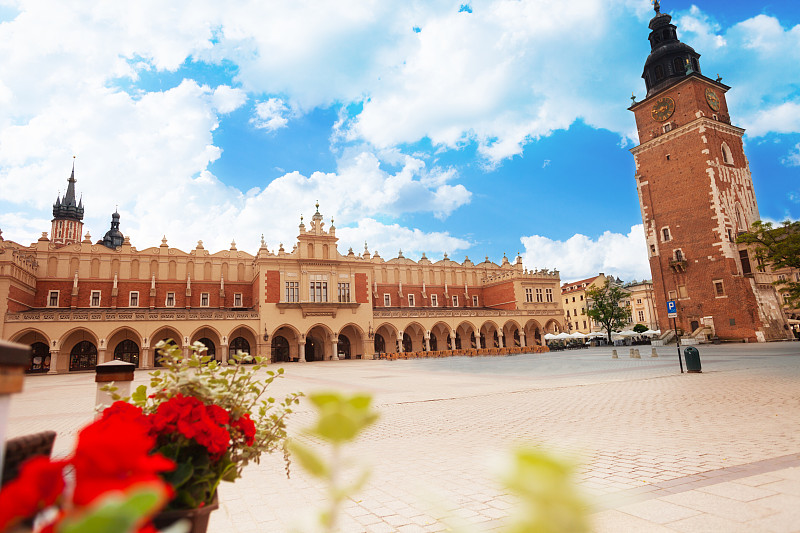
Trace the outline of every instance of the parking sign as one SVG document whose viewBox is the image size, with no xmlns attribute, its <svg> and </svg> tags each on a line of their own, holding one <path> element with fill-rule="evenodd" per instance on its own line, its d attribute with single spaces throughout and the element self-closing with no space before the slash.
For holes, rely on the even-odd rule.
<svg viewBox="0 0 800 533">
<path fill-rule="evenodd" d="M 677 318 L 677 306 L 675 301 L 673 300 L 671 300 L 667 301 L 668 318 Z"/>
</svg>

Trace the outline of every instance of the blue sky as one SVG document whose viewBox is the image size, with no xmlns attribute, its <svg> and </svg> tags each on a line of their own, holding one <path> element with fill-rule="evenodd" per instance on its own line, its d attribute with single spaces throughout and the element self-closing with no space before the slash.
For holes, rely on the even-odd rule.
<svg viewBox="0 0 800 533">
<path fill-rule="evenodd" d="M 4 238 L 27 244 L 48 230 L 55 193 L 64 189 L 75 154 L 77 183 L 86 207 L 86 228 L 96 241 L 108 228 L 111 213 L 118 204 L 123 231 L 139 249 L 157 245 L 165 234 L 170 244 L 189 251 L 201 238 L 208 250 L 227 249 L 234 238 L 239 249 L 255 252 L 262 233 L 270 249 L 294 243 L 300 215 L 311 216 L 317 199 L 327 220 L 334 216 L 342 252 L 363 250 L 364 241 L 387 260 L 402 250 L 407 257 L 499 259 L 521 253 L 528 268 L 558 268 L 565 282 L 605 271 L 628 280 L 650 277 L 629 149 L 637 143 L 629 95 L 645 96 L 641 70 L 649 50 L 647 23 L 654 13 L 648 0 L 442 1 L 238 2 L 234 8 L 213 1 L 171 2 L 168 10 L 159 2 L 80 3 L 0 1 L 0 226 Z M 702 72 L 733 87 L 727 95 L 734 123 L 747 129 L 745 140 L 762 219 L 800 219 L 800 8 L 795 2 L 701 1 L 664 0 L 661 10 L 672 15 L 681 39 L 700 52 Z"/>
</svg>

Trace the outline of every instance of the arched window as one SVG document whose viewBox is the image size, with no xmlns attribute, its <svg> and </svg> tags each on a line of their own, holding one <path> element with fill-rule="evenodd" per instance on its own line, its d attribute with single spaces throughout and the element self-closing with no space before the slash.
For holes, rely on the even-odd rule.
<svg viewBox="0 0 800 533">
<path fill-rule="evenodd" d="M 310 243 L 307 245 L 308 255 L 309 258 L 314 258 L 314 245 L 311 243 Z"/>
<path fill-rule="evenodd" d="M 248 341 L 243 337 L 239 336 L 232 340 L 230 344 L 230 349 L 231 355 L 240 351 L 246 354 L 250 354 L 250 345 Z"/>
<path fill-rule="evenodd" d="M 32 373 L 45 373 L 49 371 L 51 358 L 49 348 L 47 344 L 42 342 L 34 342 L 31 346 L 32 349 L 30 366 L 25 372 Z"/>
<path fill-rule="evenodd" d="M 738 231 L 746 231 L 748 228 L 743 216 L 741 210 L 739 203 L 737 202 L 735 206 L 735 214 L 737 223 L 737 227 Z"/>
<path fill-rule="evenodd" d="M 734 164 L 733 156 L 731 151 L 727 144 L 723 142 L 722 144 L 722 148 L 723 162 L 727 164 Z"/>
<path fill-rule="evenodd" d="M 657 65 L 654 70 L 656 81 L 658 81 L 664 78 L 664 73 L 663 66 L 661 65 Z"/>
<path fill-rule="evenodd" d="M 70 353 L 69 371 L 86 370 L 92 370 L 96 367 L 97 361 L 97 348 L 92 342 L 84 340 L 76 344 L 72 349 Z"/>
<path fill-rule="evenodd" d="M 673 59 L 673 65 L 674 71 L 677 75 L 677 73 L 681 73 L 685 71 L 685 62 L 683 58 L 677 57 Z"/>
<path fill-rule="evenodd" d="M 271 358 L 272 362 L 285 362 L 289 361 L 290 355 L 290 349 L 288 341 L 285 337 L 279 335 L 274 337 L 273 337 L 271 345 L 272 351 Z"/>
<path fill-rule="evenodd" d="M 114 359 L 135 364 L 138 369 L 139 366 L 139 347 L 134 340 L 126 339 L 117 344 L 114 350 Z"/>
</svg>

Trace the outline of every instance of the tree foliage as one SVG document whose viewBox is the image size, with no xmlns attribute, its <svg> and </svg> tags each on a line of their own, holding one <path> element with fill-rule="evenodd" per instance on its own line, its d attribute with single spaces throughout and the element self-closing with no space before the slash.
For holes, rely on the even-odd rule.
<svg viewBox="0 0 800 533">
<path fill-rule="evenodd" d="M 640 323 L 638 323 L 631 329 L 635 332 L 638 333 L 642 333 L 648 330 L 648 327 Z"/>
<path fill-rule="evenodd" d="M 788 267 L 791 268 L 800 269 L 800 221 L 787 220 L 775 228 L 771 222 L 756 221 L 748 232 L 743 233 L 737 238 L 737 242 L 754 245 L 756 259 L 761 263 L 767 263 L 773 271 Z M 775 283 L 784 294 L 788 294 L 787 303 L 792 307 L 800 307 L 800 282 L 792 281 L 788 275 L 786 281 L 779 281 Z"/>
<path fill-rule="evenodd" d="M 587 311 L 587 315 L 601 324 L 606 332 L 609 344 L 611 342 L 611 333 L 613 329 L 621 328 L 628 323 L 630 316 L 630 309 L 619 305 L 628 295 L 627 291 L 616 285 L 612 285 L 608 279 L 603 287 L 595 287 L 591 288 L 586 291 L 589 307 Z"/>
</svg>

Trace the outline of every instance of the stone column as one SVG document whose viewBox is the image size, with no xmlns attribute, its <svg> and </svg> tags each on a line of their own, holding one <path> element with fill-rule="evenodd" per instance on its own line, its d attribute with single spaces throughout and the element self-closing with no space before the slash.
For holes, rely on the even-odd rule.
<svg viewBox="0 0 800 533">
<path fill-rule="evenodd" d="M 154 362 L 151 358 L 151 352 L 149 347 L 142 346 L 140 353 L 140 368 L 151 368 L 154 366 Z"/>
<path fill-rule="evenodd" d="M 334 335 L 331 343 L 332 349 L 332 354 L 330 359 L 333 360 L 339 360 L 338 353 L 338 336 Z"/>
<path fill-rule="evenodd" d="M 305 344 L 306 340 L 305 335 L 301 335 L 298 347 L 299 357 L 299 362 L 306 362 L 305 351 Z"/>
<path fill-rule="evenodd" d="M 51 349 L 49 353 L 51 358 L 50 363 L 50 368 L 48 374 L 58 374 L 59 353 L 59 349 Z"/>
<path fill-rule="evenodd" d="M 229 355 L 229 346 L 226 344 L 221 344 L 220 347 L 220 355 L 221 359 L 220 360 L 220 364 L 223 365 L 227 366 L 228 365 Z"/>
<path fill-rule="evenodd" d="M 374 359 L 374 339 L 367 338 L 362 341 L 363 347 L 363 352 L 362 359 Z"/>
</svg>

